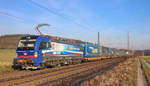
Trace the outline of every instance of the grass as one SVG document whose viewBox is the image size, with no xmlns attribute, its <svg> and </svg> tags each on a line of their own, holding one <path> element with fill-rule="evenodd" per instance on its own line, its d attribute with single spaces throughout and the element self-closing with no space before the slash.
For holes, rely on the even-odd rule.
<svg viewBox="0 0 150 86">
<path fill-rule="evenodd" d="M 1 66 L 0 69 L 0 73 L 7 72 L 9 72 L 13 70 L 13 67 L 12 69 L 11 65 L 7 66 Z"/>
<path fill-rule="evenodd" d="M 150 56 L 142 56 L 140 57 L 149 62 L 150 62 Z"/>
<path fill-rule="evenodd" d="M 15 49 L 0 49 L 0 72 L 7 72 L 12 70 L 11 65 L 12 67 L 13 57 L 14 59 L 17 55 Z"/>
<path fill-rule="evenodd" d="M 136 86 L 137 78 L 137 65 L 138 63 L 136 58 L 134 62 L 131 66 L 132 68 L 132 70 L 130 74 L 129 80 L 127 82 L 128 86 Z"/>
<path fill-rule="evenodd" d="M 150 68 L 148 68 L 148 67 L 145 63 L 144 64 L 141 60 L 143 68 L 147 79 L 148 81 L 149 86 L 150 84 Z"/>
<path fill-rule="evenodd" d="M 12 49 L 0 49 L 0 62 L 12 62 L 13 61 L 13 57 L 14 59 L 17 55 L 16 54 L 16 50 Z"/>
</svg>

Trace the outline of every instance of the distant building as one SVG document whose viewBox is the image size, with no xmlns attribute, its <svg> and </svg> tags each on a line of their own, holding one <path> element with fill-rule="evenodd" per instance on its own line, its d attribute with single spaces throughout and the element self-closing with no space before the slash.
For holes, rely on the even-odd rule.
<svg viewBox="0 0 150 86">
<path fill-rule="evenodd" d="M 150 56 L 150 50 L 144 50 L 144 55 L 146 56 Z"/>
</svg>

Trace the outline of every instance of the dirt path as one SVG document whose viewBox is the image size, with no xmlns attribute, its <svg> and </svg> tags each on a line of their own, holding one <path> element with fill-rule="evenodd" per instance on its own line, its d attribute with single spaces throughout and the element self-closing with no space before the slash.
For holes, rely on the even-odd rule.
<svg viewBox="0 0 150 86">
<path fill-rule="evenodd" d="M 138 75 L 137 80 L 137 86 L 148 86 L 146 80 L 145 76 L 144 75 L 143 71 L 141 67 L 141 64 L 138 57 L 138 73 L 137 77 Z"/>
</svg>

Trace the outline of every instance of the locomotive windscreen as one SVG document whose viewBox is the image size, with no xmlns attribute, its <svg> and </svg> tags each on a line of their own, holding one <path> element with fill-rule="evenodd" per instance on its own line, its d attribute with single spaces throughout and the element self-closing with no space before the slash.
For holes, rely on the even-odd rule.
<svg viewBox="0 0 150 86">
<path fill-rule="evenodd" d="M 37 37 L 38 36 L 25 36 L 27 37 L 22 37 L 19 42 L 18 45 L 17 50 L 34 50 L 35 44 Z"/>
</svg>

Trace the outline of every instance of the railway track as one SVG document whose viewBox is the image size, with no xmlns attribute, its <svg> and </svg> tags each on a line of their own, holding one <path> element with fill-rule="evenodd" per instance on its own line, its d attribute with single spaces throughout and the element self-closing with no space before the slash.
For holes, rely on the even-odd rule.
<svg viewBox="0 0 150 86">
<path fill-rule="evenodd" d="M 18 79 L 26 77 L 33 76 L 40 74 L 49 73 L 64 69 L 73 67 L 83 65 L 83 64 L 88 65 L 92 63 L 96 63 L 94 62 L 90 62 L 86 63 L 78 64 L 66 66 L 57 67 L 48 69 L 33 71 L 26 70 L 24 71 L 25 70 L 19 71 L 15 71 L 7 73 L 1 74 L 0 75 L 0 83 L 6 81 Z M 101 63 L 103 63 L 108 60 L 109 62 L 109 59 L 104 60 L 106 61 L 102 60 Z"/>
<path fill-rule="evenodd" d="M 87 62 L 89 63 L 85 63 L 73 65 L 66 66 L 56 67 L 54 68 L 41 70 L 33 71 L 26 70 L 18 71 L 9 72 L 9 73 L 0 74 L 0 83 L 6 81 L 18 79 L 26 77 L 33 76 L 41 74 L 54 72 L 60 70 L 66 69 L 67 68 L 71 68 L 77 66 L 83 65 L 84 64 L 88 65 L 92 63 L 96 63 L 94 62 Z M 104 61 L 101 61 L 102 64 Z"/>
<path fill-rule="evenodd" d="M 17 74 L 12 76 L 8 76 L 9 74 L 0 75 L 0 86 L 35 86 L 38 85 L 36 86 L 50 85 L 48 84 L 55 85 L 57 84 L 61 85 L 65 83 L 69 83 L 69 81 L 77 80 L 79 78 L 84 77 L 95 72 L 97 72 L 104 69 L 105 68 L 112 65 L 113 64 L 117 63 L 124 60 L 124 58 L 117 58 L 113 59 L 108 59 L 100 61 L 84 63 L 80 64 L 66 66 L 53 68 L 52 69 L 48 69 L 36 71 L 28 71 L 22 72 L 22 71 Z M 21 73 L 24 73 L 22 76 Z"/>
</svg>

